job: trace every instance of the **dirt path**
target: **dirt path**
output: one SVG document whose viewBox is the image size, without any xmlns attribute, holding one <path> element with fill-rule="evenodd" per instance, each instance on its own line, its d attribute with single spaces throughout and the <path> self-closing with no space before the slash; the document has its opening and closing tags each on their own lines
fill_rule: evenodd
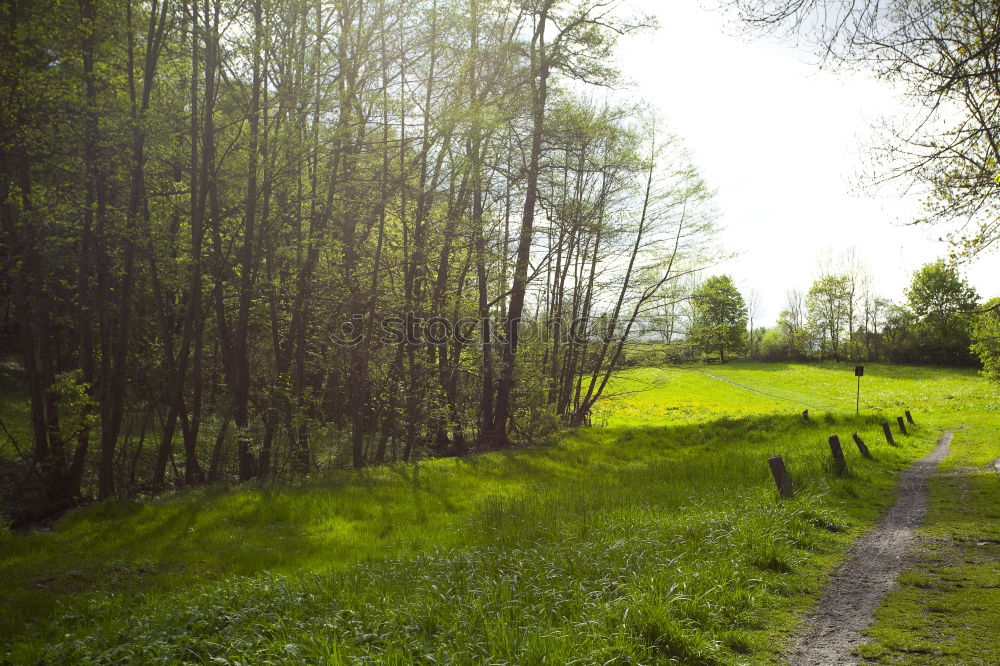
<svg viewBox="0 0 1000 666">
<path fill-rule="evenodd" d="M 833 575 L 815 611 L 807 617 L 807 627 L 797 640 L 788 660 L 791 665 L 857 664 L 859 660 L 850 653 L 864 641 L 861 632 L 873 621 L 873 614 L 881 599 L 893 586 L 908 553 L 915 541 L 915 529 L 919 524 L 928 504 L 927 478 L 948 453 L 954 431 L 944 431 L 934 451 L 901 473 L 896 503 L 873 530 L 859 538 L 850 549 L 844 562 Z"/>
</svg>

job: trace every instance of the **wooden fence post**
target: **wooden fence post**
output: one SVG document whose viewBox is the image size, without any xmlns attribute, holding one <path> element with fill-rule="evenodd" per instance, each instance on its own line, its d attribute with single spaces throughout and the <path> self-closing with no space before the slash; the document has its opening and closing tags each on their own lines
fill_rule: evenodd
<svg viewBox="0 0 1000 666">
<path fill-rule="evenodd" d="M 834 468 L 837 474 L 842 476 L 847 474 L 848 471 L 846 462 L 839 439 L 838 435 L 831 435 L 828 440 L 833 457 L 834 463 Z"/>
<path fill-rule="evenodd" d="M 862 440 L 857 433 L 853 433 L 853 439 L 857 446 L 862 456 L 867 459 L 872 459 L 871 453 L 863 440 Z"/>
<path fill-rule="evenodd" d="M 915 423 L 909 410 L 904 411 L 905 415 L 905 416 L 908 423 L 915 425 Z"/>
<path fill-rule="evenodd" d="M 771 472 L 779 492 L 782 498 L 790 498 L 793 494 L 792 484 L 790 476 L 784 464 L 781 455 L 772 457 L 768 460 Z"/>
<path fill-rule="evenodd" d="M 897 420 L 898 427 L 901 434 L 906 435 L 908 434 L 906 428 L 903 417 L 898 415 Z"/>
<path fill-rule="evenodd" d="M 883 422 L 881 425 L 886 439 L 889 445 L 896 446 L 889 424 L 887 422 Z"/>
</svg>

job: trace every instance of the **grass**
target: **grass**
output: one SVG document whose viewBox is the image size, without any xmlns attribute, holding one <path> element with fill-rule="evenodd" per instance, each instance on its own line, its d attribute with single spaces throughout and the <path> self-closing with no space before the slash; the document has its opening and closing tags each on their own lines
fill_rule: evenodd
<svg viewBox="0 0 1000 666">
<path fill-rule="evenodd" d="M 861 379 L 860 407 L 863 412 L 884 411 L 893 417 L 908 409 L 935 423 L 943 417 L 946 424 L 967 414 L 975 416 L 1000 405 L 1000 390 L 984 382 L 974 369 L 938 369 L 926 367 L 865 364 L 865 375 Z M 806 408 L 844 413 L 854 413 L 858 379 L 853 374 L 853 364 L 827 363 L 817 364 L 744 363 L 710 367 L 706 371 L 718 377 L 749 386 L 770 396 L 791 401 Z"/>
<path fill-rule="evenodd" d="M 999 458 L 1000 426 L 995 417 L 975 420 L 969 429 L 957 432 L 952 443 L 952 452 L 929 482 L 931 495 L 929 510 L 919 531 L 920 543 L 910 566 L 900 577 L 898 588 L 887 597 L 876 613 L 876 621 L 868 630 L 869 642 L 858 650 L 862 656 L 880 663 L 961 664 L 1000 664 L 1000 646 L 995 637 L 1000 623 L 1000 481 L 994 462 Z"/>
<path fill-rule="evenodd" d="M 775 662 L 800 610 L 811 604 L 852 537 L 871 524 L 892 501 L 897 471 L 931 449 L 943 423 L 984 413 L 998 404 L 996 391 L 971 374 L 946 370 L 866 367 L 867 413 L 857 420 L 839 395 L 845 381 L 854 390 L 849 366 L 733 365 L 711 367 L 710 373 L 751 390 L 687 369 L 639 369 L 616 377 L 609 400 L 594 419 L 607 425 L 567 433 L 549 447 L 332 474 L 299 487 L 204 488 L 146 501 L 95 504 L 66 516 L 52 532 L 0 538 L 0 655 L 13 662 L 472 663 L 768 663 Z M 869 462 L 846 446 L 850 476 L 830 474 L 826 436 L 838 432 L 845 444 L 857 429 L 876 456 Z M 907 406 L 921 424 L 895 448 L 884 445 L 878 423 Z M 778 501 L 765 460 L 774 453 L 783 455 L 799 491 L 791 501 Z M 797 414 L 807 406 L 815 417 L 807 424 Z"/>
</svg>

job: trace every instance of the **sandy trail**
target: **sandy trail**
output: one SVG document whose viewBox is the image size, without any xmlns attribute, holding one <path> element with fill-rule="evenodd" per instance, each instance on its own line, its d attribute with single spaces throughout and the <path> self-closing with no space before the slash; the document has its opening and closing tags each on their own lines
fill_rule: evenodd
<svg viewBox="0 0 1000 666">
<path fill-rule="evenodd" d="M 857 664 L 859 659 L 850 653 L 864 641 L 861 632 L 873 621 L 873 614 L 881 599 L 893 586 L 915 541 L 915 529 L 919 524 L 928 505 L 927 479 L 937 465 L 947 456 L 954 431 L 944 431 L 934 451 L 901 473 L 896 503 L 875 528 L 857 540 L 850 549 L 846 559 L 833 575 L 817 607 L 807 618 L 807 626 L 797 640 L 788 660 L 793 665 Z"/>
</svg>

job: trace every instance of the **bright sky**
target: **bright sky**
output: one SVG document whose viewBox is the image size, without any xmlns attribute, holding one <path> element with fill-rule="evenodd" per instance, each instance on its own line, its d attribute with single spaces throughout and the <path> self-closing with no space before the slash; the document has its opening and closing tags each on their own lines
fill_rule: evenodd
<svg viewBox="0 0 1000 666">
<path fill-rule="evenodd" d="M 787 289 L 807 290 L 817 275 L 820 257 L 852 249 L 873 275 L 880 294 L 899 302 L 914 270 L 948 252 L 947 244 L 937 241 L 942 229 L 904 225 L 921 209 L 918 197 L 898 198 L 887 193 L 877 200 L 852 186 L 869 163 L 865 156 L 873 135 L 873 124 L 905 112 L 889 84 L 864 74 L 820 70 L 813 55 L 774 38 L 736 36 L 729 17 L 706 8 L 713 0 L 630 0 L 635 10 L 659 17 L 658 31 L 624 39 L 619 46 L 621 70 L 636 84 L 636 93 L 659 109 L 669 128 L 684 140 L 710 187 L 716 189 L 725 246 L 740 255 L 719 265 L 712 273 L 730 273 L 746 294 L 753 286 L 761 293 L 760 323 L 770 326 L 785 305 Z M 983 298 L 1000 295 L 1000 257 L 993 253 L 962 269 Z"/>
</svg>

